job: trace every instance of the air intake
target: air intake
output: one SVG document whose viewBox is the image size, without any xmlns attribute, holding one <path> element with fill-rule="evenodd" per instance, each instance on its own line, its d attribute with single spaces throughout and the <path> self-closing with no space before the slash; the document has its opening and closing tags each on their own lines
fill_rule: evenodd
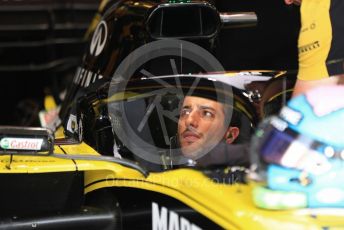
<svg viewBox="0 0 344 230">
<path fill-rule="evenodd" d="M 220 16 L 215 8 L 211 5 L 207 3 L 173 3 L 169 4 L 162 4 L 153 10 L 147 19 L 147 23 L 146 23 L 148 32 L 152 38 L 156 39 L 169 38 L 210 38 L 216 35 L 220 28 L 221 24 Z"/>
</svg>

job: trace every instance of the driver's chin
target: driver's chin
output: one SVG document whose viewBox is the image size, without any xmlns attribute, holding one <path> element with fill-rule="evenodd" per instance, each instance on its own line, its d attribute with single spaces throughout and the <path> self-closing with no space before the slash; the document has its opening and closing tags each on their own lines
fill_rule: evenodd
<svg viewBox="0 0 344 230">
<path fill-rule="evenodd" d="M 222 139 L 220 134 L 223 134 L 221 133 L 217 134 L 212 137 L 205 135 L 200 139 L 194 142 L 190 143 L 182 142 L 180 148 L 181 146 L 181 151 L 184 157 L 188 158 L 189 159 L 196 160 L 202 157 L 206 154 L 210 152 L 214 147 L 220 143 Z"/>
<path fill-rule="evenodd" d="M 195 142 L 182 145 L 181 148 L 183 156 L 190 159 L 195 160 L 203 156 L 205 152 L 205 145 L 203 141 L 199 140 Z"/>
<path fill-rule="evenodd" d="M 198 148 L 193 145 L 197 145 L 194 143 L 187 146 L 183 147 L 182 148 L 182 153 L 184 156 L 184 157 L 195 160 L 195 158 L 196 160 L 199 154 L 198 153 Z"/>
</svg>

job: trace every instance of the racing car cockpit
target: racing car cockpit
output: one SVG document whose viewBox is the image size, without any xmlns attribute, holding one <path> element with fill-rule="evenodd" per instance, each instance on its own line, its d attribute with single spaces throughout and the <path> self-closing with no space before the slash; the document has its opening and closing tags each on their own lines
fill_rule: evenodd
<svg viewBox="0 0 344 230">
<path fill-rule="evenodd" d="M 243 164 L 248 164 L 245 153 L 238 153 L 238 149 L 232 153 L 230 146 L 242 144 L 248 142 L 254 123 L 253 118 L 247 112 L 239 97 L 233 97 L 232 87 L 205 76 L 182 76 L 178 75 L 152 78 L 131 82 L 126 85 L 124 90 L 119 90 L 123 85 L 119 84 L 110 85 L 110 93 L 107 106 L 115 137 L 114 155 L 120 157 L 126 157 L 127 153 L 123 152 L 123 147 L 131 153 L 135 160 L 150 166 L 155 165 L 160 165 L 162 169 L 169 169 L 182 166 L 209 166 L 210 164 L 229 165 Z M 113 86 L 115 94 L 111 92 Z"/>
<path fill-rule="evenodd" d="M 94 148 L 99 154 L 132 160 L 150 171 L 158 171 L 190 166 L 205 169 L 211 167 L 239 166 L 248 167 L 249 163 L 247 151 L 247 144 L 254 129 L 258 123 L 259 119 L 256 109 L 252 104 L 242 83 L 248 84 L 254 81 L 265 81 L 271 77 L 262 76 L 257 73 L 230 75 L 222 73 L 217 74 L 177 75 L 150 77 L 141 76 L 139 79 L 126 81 L 115 78 L 95 91 L 79 99 L 76 116 L 70 115 L 67 124 L 67 132 L 76 128 L 78 137 Z M 196 118 L 191 122 L 185 117 L 189 115 Z"/>
</svg>

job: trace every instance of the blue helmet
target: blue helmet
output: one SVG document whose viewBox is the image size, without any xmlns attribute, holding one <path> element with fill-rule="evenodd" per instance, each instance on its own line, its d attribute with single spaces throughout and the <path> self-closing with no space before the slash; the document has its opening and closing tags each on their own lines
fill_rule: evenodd
<svg viewBox="0 0 344 230">
<path fill-rule="evenodd" d="M 344 107 L 344 86 L 327 86 L 318 88 L 292 99 L 281 111 L 279 115 L 266 120 L 256 132 L 252 145 L 253 167 L 257 168 L 261 179 L 266 179 L 266 186 L 257 187 L 254 192 L 254 200 L 258 206 L 271 209 L 278 209 L 302 207 L 344 207 Z M 271 199 L 272 195 L 276 198 Z"/>
<path fill-rule="evenodd" d="M 280 116 L 287 121 L 291 129 L 308 136 L 320 142 L 322 142 L 334 147 L 344 149 L 344 137 L 343 133 L 344 129 L 344 86 L 328 86 L 315 89 L 302 96 L 297 97 L 289 102 L 287 107 L 281 110 Z"/>
</svg>

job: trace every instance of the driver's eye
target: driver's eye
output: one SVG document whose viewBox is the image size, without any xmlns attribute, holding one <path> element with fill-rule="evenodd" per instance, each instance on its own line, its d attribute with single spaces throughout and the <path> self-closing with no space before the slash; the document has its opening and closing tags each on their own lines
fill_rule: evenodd
<svg viewBox="0 0 344 230">
<path fill-rule="evenodd" d="M 207 118 L 214 118 L 215 116 L 216 115 L 212 112 L 207 110 L 202 110 L 202 117 Z"/>
<path fill-rule="evenodd" d="M 183 117 L 190 114 L 191 110 L 187 108 L 183 108 L 185 109 L 182 109 L 180 113 L 180 117 Z"/>
</svg>

